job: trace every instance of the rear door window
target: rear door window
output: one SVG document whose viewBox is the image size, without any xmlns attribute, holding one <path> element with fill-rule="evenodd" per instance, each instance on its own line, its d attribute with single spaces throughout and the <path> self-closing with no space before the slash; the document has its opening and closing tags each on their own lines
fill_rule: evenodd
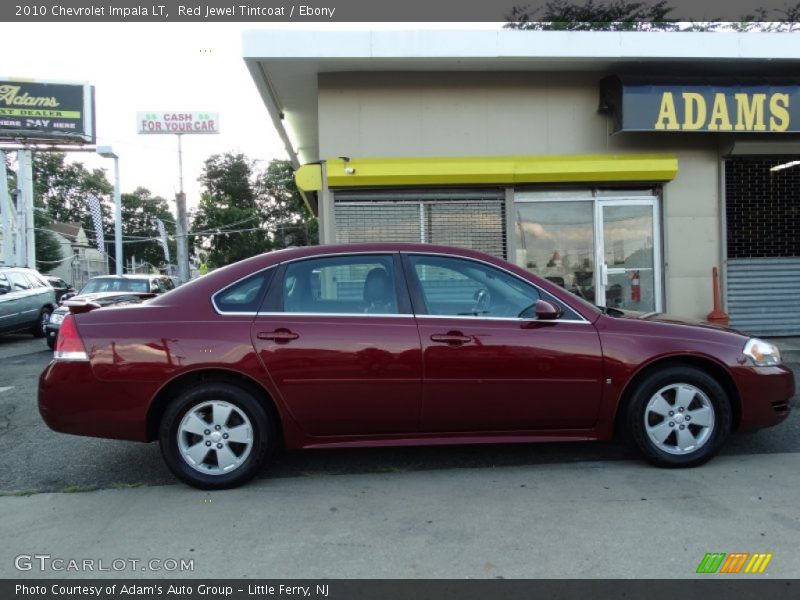
<svg viewBox="0 0 800 600">
<path fill-rule="evenodd" d="M 283 312 L 287 313 L 395 315 L 400 313 L 398 299 L 393 255 L 360 255 L 334 256 L 295 261 L 287 265 L 283 283 Z"/>
<path fill-rule="evenodd" d="M 8 277 L 10 281 L 12 291 L 18 291 L 27 290 L 31 288 L 31 284 L 22 272 L 15 272 L 13 271 L 8 273 Z"/>
</svg>

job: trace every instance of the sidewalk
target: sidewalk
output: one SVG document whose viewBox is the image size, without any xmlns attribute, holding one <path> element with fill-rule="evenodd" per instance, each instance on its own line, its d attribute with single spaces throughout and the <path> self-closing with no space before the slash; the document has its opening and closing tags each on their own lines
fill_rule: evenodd
<svg viewBox="0 0 800 600">
<path fill-rule="evenodd" d="M 694 578 L 698 564 L 707 552 L 773 552 L 766 577 L 793 578 L 800 574 L 800 555 L 797 551 L 800 453 L 721 456 L 698 469 L 657 469 L 638 461 L 592 462 L 514 467 L 292 477 L 260 480 L 238 489 L 213 494 L 175 485 L 76 493 L 45 493 L 24 497 L 0 497 L 1 525 L 0 578 L 148 577 L 379 578 L 451 577 L 456 578 L 596 577 L 601 578 Z M 193 559 L 194 572 L 142 572 L 16 571 L 14 557 L 24 553 L 67 559 L 122 560 Z"/>
</svg>

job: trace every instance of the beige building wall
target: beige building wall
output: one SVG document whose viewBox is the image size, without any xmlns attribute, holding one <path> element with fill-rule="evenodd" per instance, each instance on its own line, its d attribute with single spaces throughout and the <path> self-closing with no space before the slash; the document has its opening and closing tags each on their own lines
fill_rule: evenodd
<svg viewBox="0 0 800 600">
<path fill-rule="evenodd" d="M 726 142 L 710 134 L 630 133 L 611 135 L 612 117 L 598 112 L 600 73 L 533 73 L 521 71 L 498 73 L 344 73 L 320 75 L 318 103 L 320 157 L 464 156 L 588 154 L 658 152 L 676 154 L 680 162 L 677 178 L 663 187 L 664 270 L 666 310 L 679 315 L 702 318 L 712 309 L 711 268 L 722 264 L 720 148 Z"/>
</svg>

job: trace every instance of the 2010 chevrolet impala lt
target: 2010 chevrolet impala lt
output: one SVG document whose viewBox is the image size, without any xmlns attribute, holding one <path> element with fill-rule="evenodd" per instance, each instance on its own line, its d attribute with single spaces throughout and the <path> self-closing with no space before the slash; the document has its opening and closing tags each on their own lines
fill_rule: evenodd
<svg viewBox="0 0 800 600">
<path fill-rule="evenodd" d="M 165 461 L 178 478 L 200 488 L 223 488 L 241 484 L 260 470 L 276 444 L 304 448 L 608 439 L 617 432 L 626 436 L 650 462 L 663 467 L 688 467 L 704 463 L 720 449 L 731 431 L 747 431 L 774 425 L 787 418 L 795 381 L 772 344 L 720 327 L 688 323 L 658 315 L 597 308 L 559 287 L 505 261 L 474 251 L 429 245 L 365 244 L 295 248 L 257 256 L 218 270 L 140 305 L 102 308 L 74 307 L 62 324 L 54 357 L 39 379 L 39 409 L 46 423 L 55 431 L 127 440 L 159 441 Z"/>
</svg>

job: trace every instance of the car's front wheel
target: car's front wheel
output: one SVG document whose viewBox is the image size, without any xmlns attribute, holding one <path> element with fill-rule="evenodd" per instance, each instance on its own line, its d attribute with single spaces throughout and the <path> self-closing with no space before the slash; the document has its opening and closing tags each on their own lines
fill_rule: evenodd
<svg viewBox="0 0 800 600">
<path fill-rule="evenodd" d="M 32 335 L 37 338 L 45 337 L 47 332 L 46 331 L 47 324 L 48 324 L 53 311 L 50 307 L 43 307 L 36 322 L 31 329 Z"/>
<path fill-rule="evenodd" d="M 703 464 L 717 453 L 727 438 L 731 429 L 732 415 L 730 400 L 721 384 L 706 372 L 689 366 L 675 366 L 651 373 L 635 387 L 627 407 L 626 422 L 631 439 L 648 461 L 660 467 L 690 467 Z"/>
<path fill-rule="evenodd" d="M 241 387 L 228 383 L 204 383 L 180 394 L 168 407 L 161 421 L 160 434 L 160 446 L 167 465 L 178 478 L 191 485 L 203 489 L 221 489 L 235 487 L 247 481 L 259 472 L 266 459 L 271 440 L 269 417 L 263 406 L 251 392 Z"/>
</svg>

